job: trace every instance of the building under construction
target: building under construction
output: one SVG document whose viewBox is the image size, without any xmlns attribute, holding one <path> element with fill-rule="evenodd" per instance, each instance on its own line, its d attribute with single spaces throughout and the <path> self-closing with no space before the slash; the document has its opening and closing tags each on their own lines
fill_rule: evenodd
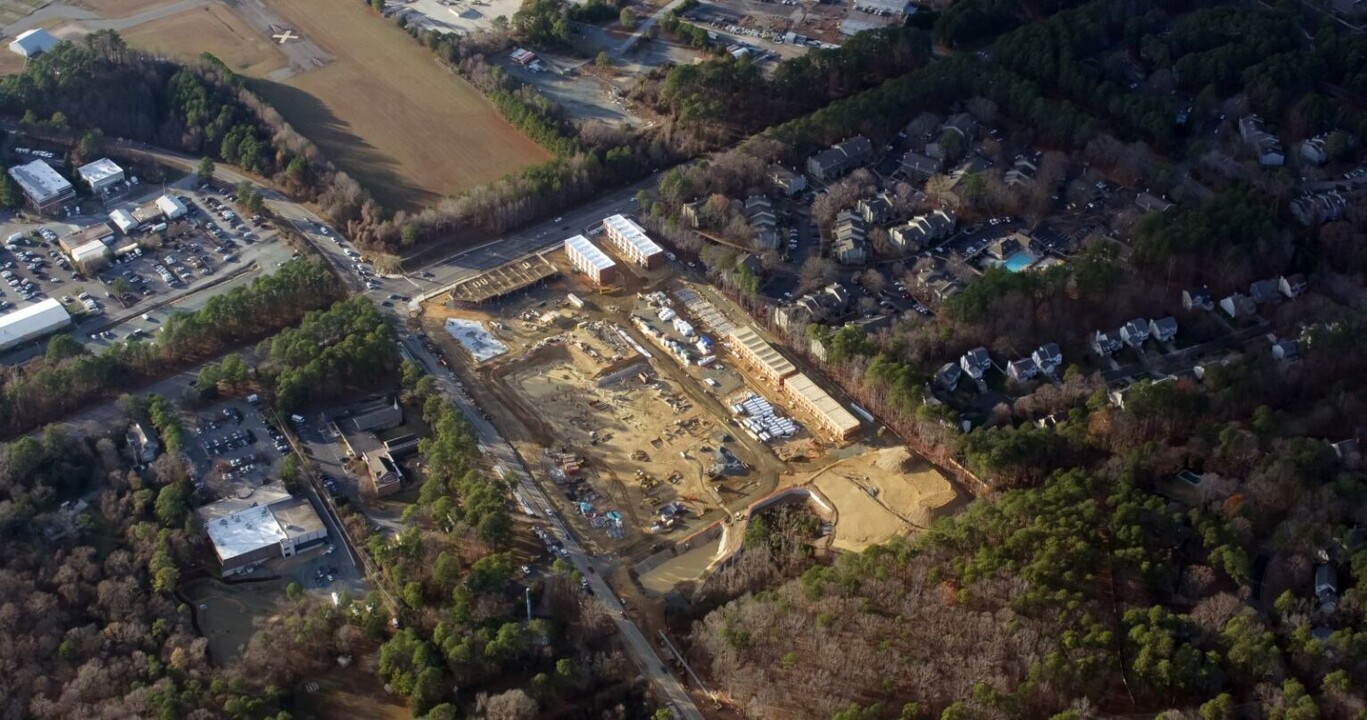
<svg viewBox="0 0 1367 720">
<path fill-rule="evenodd" d="M 455 285 L 448 292 L 451 305 L 477 306 L 521 290 L 541 284 L 558 275 L 559 269 L 540 254 L 514 261 L 490 270 Z"/>
</svg>

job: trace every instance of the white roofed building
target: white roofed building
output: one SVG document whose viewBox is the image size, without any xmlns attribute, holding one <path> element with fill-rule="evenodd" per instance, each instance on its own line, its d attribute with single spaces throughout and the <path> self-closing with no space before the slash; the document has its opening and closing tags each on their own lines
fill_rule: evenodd
<svg viewBox="0 0 1367 720">
<path fill-rule="evenodd" d="M 596 285 L 604 285 L 614 283 L 617 278 L 617 270 L 616 263 L 603 251 L 582 235 L 576 235 L 565 240 L 564 245 L 567 255 L 573 267 L 590 278 Z"/>
<path fill-rule="evenodd" d="M 88 184 L 94 194 L 103 192 L 125 180 L 125 173 L 122 168 L 107 158 L 102 158 L 82 166 L 77 171 L 82 180 Z"/>
<path fill-rule="evenodd" d="M 607 239 L 620 254 L 632 262 L 648 269 L 656 268 L 663 260 L 664 252 L 662 248 L 647 236 L 645 232 L 637 223 L 622 215 L 618 214 L 605 218 L 603 224 Z"/>
<path fill-rule="evenodd" d="M 70 252 L 71 260 L 87 272 L 95 270 L 101 267 L 111 259 L 113 255 L 111 247 L 100 240 L 93 240 L 75 248 Z"/>
<path fill-rule="evenodd" d="M 12 167 L 8 171 L 26 196 L 28 207 L 40 214 L 51 214 L 67 203 L 75 199 L 75 191 L 73 186 L 44 160 L 38 159 L 26 164 Z"/>
<path fill-rule="evenodd" d="M 248 491 L 242 496 L 226 498 L 199 508 L 197 513 L 221 563 L 223 576 L 235 575 L 275 557 L 290 557 L 303 547 L 326 538 L 326 526 L 307 498 L 294 498 L 278 483 Z"/>
<path fill-rule="evenodd" d="M 71 317 L 58 300 L 50 298 L 29 306 L 21 308 L 0 316 L 0 351 L 8 350 L 29 341 L 68 327 L 71 323 Z"/>
<path fill-rule="evenodd" d="M 170 195 L 163 195 L 155 201 L 157 207 L 165 216 L 169 220 L 174 220 L 184 216 L 187 212 L 186 206 L 178 199 Z"/>
<path fill-rule="evenodd" d="M 139 223 L 128 210 L 120 209 L 116 209 L 110 212 L 108 216 L 110 220 L 119 230 L 125 234 L 129 234 L 136 228 Z"/>
<path fill-rule="evenodd" d="M 10 51 L 27 58 L 31 58 L 50 50 L 59 41 L 47 31 L 40 28 L 36 28 L 21 33 L 9 45 Z"/>
</svg>

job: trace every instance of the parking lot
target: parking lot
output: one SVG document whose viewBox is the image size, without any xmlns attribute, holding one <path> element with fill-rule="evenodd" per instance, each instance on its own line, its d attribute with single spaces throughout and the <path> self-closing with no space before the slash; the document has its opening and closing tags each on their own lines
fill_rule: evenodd
<svg viewBox="0 0 1367 720">
<path fill-rule="evenodd" d="M 194 189 L 192 177 L 167 190 L 187 207 L 187 216 L 167 224 L 159 248 L 148 235 L 119 236 L 114 242 L 115 258 L 88 277 L 61 252 L 57 238 L 105 219 L 101 217 L 81 218 L 76 223 L 54 222 L 35 224 L 14 221 L 0 225 L 0 234 L 7 238 L 0 260 L 0 313 L 51 297 L 60 300 L 72 314 L 78 340 L 97 349 L 112 342 L 155 332 L 160 318 L 172 310 L 194 310 L 209 296 L 199 291 L 216 286 L 219 293 L 238 282 L 247 282 L 249 270 L 272 271 L 294 254 L 265 217 L 243 218 L 232 208 L 231 192 L 225 187 Z M 8 353 L 3 360 L 15 364 L 42 352 L 42 343 Z"/>
<path fill-rule="evenodd" d="M 211 496 L 224 496 L 244 487 L 254 488 L 278 478 L 278 470 L 271 470 L 289 449 L 278 429 L 268 424 L 260 412 L 244 400 L 213 405 L 210 410 L 199 413 L 191 430 L 194 439 L 186 449 L 199 468 L 203 484 Z"/>
</svg>

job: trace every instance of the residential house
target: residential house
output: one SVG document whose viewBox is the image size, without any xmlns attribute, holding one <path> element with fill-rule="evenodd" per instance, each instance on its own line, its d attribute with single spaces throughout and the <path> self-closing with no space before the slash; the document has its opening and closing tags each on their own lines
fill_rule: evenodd
<svg viewBox="0 0 1367 720">
<path fill-rule="evenodd" d="M 1254 282 L 1250 284 L 1249 293 L 1255 304 L 1260 305 L 1277 303 L 1281 301 L 1282 297 L 1279 290 L 1278 281 L 1270 279 L 1262 279 Z"/>
<path fill-rule="evenodd" d="M 161 449 L 161 445 L 154 431 L 150 432 L 140 423 L 135 422 L 131 424 L 126 434 L 127 446 L 133 457 L 136 464 L 147 464 L 155 460 Z"/>
<path fill-rule="evenodd" d="M 1237 292 L 1222 299 L 1219 304 L 1221 309 L 1231 318 L 1240 318 L 1254 315 L 1257 311 L 1256 302 L 1250 297 Z"/>
<path fill-rule="evenodd" d="M 1321 611 L 1326 614 L 1331 614 L 1336 611 L 1337 597 L 1337 588 L 1336 575 L 1332 567 L 1326 563 L 1317 566 L 1315 573 L 1315 595 Z"/>
<path fill-rule="evenodd" d="M 1013 380 L 1020 382 L 1025 382 L 1035 377 L 1041 370 L 1032 358 L 1028 358 L 1021 359 L 1010 361 L 1007 366 L 1007 375 Z"/>
<path fill-rule="evenodd" d="M 873 151 L 872 143 L 864 136 L 855 136 L 808 158 L 806 166 L 808 173 L 819 180 L 828 180 L 836 178 L 856 168 L 866 164 L 872 159 Z"/>
<path fill-rule="evenodd" d="M 1023 233 L 1017 232 L 993 242 L 986 248 L 986 253 L 993 259 L 1002 261 L 1029 247 L 1031 238 Z"/>
<path fill-rule="evenodd" d="M 768 167 L 767 177 L 773 186 L 786 196 L 793 196 L 801 193 L 808 187 L 805 176 L 778 165 Z"/>
<path fill-rule="evenodd" d="M 1238 122 L 1239 133 L 1242 141 L 1250 142 L 1259 135 L 1265 134 L 1263 119 L 1258 115 L 1254 114 L 1241 117 Z"/>
<path fill-rule="evenodd" d="M 762 251 L 773 250 L 777 248 L 779 243 L 777 228 L 777 220 L 772 203 L 768 198 L 761 195 L 756 195 L 748 198 L 745 202 L 745 214 L 755 234 L 754 249 Z"/>
<path fill-rule="evenodd" d="M 965 112 L 952 115 L 941 128 L 941 134 L 950 131 L 957 133 L 965 142 L 965 146 L 971 145 L 976 136 L 978 129 L 978 124 L 971 114 Z"/>
<path fill-rule="evenodd" d="M 1120 336 L 1121 340 L 1132 347 L 1139 348 L 1149 337 L 1149 325 L 1142 317 L 1129 321 L 1120 328 Z"/>
<path fill-rule="evenodd" d="M 1285 339 L 1276 342 L 1272 345 L 1271 352 L 1274 359 L 1281 361 L 1286 361 L 1295 359 L 1300 356 L 1299 341 L 1292 339 Z"/>
<path fill-rule="evenodd" d="M 784 332 L 790 334 L 798 332 L 815 321 L 810 308 L 800 300 L 789 304 L 774 307 L 771 317 L 775 325 Z"/>
<path fill-rule="evenodd" d="M 942 159 L 932 158 L 914 151 L 909 151 L 903 156 L 900 166 L 902 173 L 909 178 L 927 179 L 941 172 L 944 166 Z"/>
<path fill-rule="evenodd" d="M 875 225 L 881 225 L 887 223 L 894 217 L 894 207 L 885 194 L 881 193 L 873 198 L 860 199 L 857 205 L 857 209 L 862 218 L 868 223 Z"/>
<path fill-rule="evenodd" d="M 1174 339 L 1178 329 L 1178 323 L 1175 318 L 1169 316 L 1159 319 L 1150 320 L 1149 325 L 1149 336 L 1156 341 L 1160 343 L 1168 343 Z"/>
<path fill-rule="evenodd" d="M 1135 203 L 1144 213 L 1165 212 L 1175 206 L 1174 204 L 1164 198 L 1148 192 L 1139 192 L 1136 197 Z"/>
<path fill-rule="evenodd" d="M 1190 311 L 1199 309 L 1209 311 L 1214 309 L 1214 303 L 1208 291 L 1204 289 L 1189 289 L 1183 291 L 1183 296 L 1182 300 L 1184 309 Z"/>
<path fill-rule="evenodd" d="M 775 324 L 788 333 L 800 330 L 808 324 L 813 323 L 830 324 L 838 321 L 848 315 L 852 308 L 852 294 L 847 286 L 839 282 L 833 283 L 818 291 L 804 295 L 792 303 L 776 309 L 774 315 Z"/>
<path fill-rule="evenodd" d="M 953 215 L 943 210 L 936 210 L 931 213 L 915 217 L 906 224 L 895 226 L 889 230 L 889 237 L 898 248 L 905 252 L 915 252 L 949 237 L 955 229 L 955 219 Z"/>
<path fill-rule="evenodd" d="M 1328 155 L 1326 151 L 1326 138 L 1323 134 L 1303 140 L 1300 146 L 1300 153 L 1302 158 L 1307 162 L 1315 166 L 1323 165 L 1328 159 Z"/>
<path fill-rule="evenodd" d="M 1329 190 L 1324 192 L 1304 194 L 1292 200 L 1289 206 L 1290 213 L 1303 225 L 1308 226 L 1341 218 L 1344 214 L 1348 205 L 1348 198 L 1337 190 Z"/>
<path fill-rule="evenodd" d="M 1276 136 L 1265 130 L 1263 119 L 1257 115 L 1250 115 L 1239 119 L 1239 130 L 1241 139 L 1247 144 L 1254 148 L 1260 164 L 1265 167 L 1279 167 L 1283 165 L 1285 158 L 1279 141 Z"/>
<path fill-rule="evenodd" d="M 1032 183 L 1038 168 L 1035 163 L 1029 158 L 1025 156 L 1017 156 L 1013 162 L 1012 166 L 1004 175 L 1005 184 L 1009 187 Z"/>
<path fill-rule="evenodd" d="M 963 369 L 960 365 L 953 363 L 945 363 L 935 374 L 934 381 L 937 386 L 949 392 L 954 392 L 963 373 Z"/>
<path fill-rule="evenodd" d="M 850 211 L 843 211 L 837 217 L 834 229 L 834 242 L 831 255 L 840 263 L 846 265 L 861 265 L 867 260 L 866 243 L 866 228 L 863 218 Z"/>
<path fill-rule="evenodd" d="M 1053 375 L 1062 364 L 1063 358 L 1060 348 L 1056 343 L 1046 343 L 1038 348 L 1032 353 L 1031 358 L 1040 371 L 1047 375 Z"/>
<path fill-rule="evenodd" d="M 984 373 L 992 367 L 992 361 L 988 352 L 985 347 L 979 347 L 966 352 L 960 359 L 960 365 L 963 371 L 976 380 L 982 378 Z"/>
<path fill-rule="evenodd" d="M 686 227 L 696 228 L 700 227 L 701 210 L 705 204 L 705 200 L 698 200 L 693 202 L 683 204 L 680 209 L 680 217 Z"/>
<path fill-rule="evenodd" d="M 1355 468 L 1360 464 L 1362 457 L 1357 439 L 1353 438 L 1348 439 L 1330 444 L 1339 460 L 1346 466 L 1350 468 Z"/>
<path fill-rule="evenodd" d="M 1117 332 L 1109 331 L 1098 331 L 1094 333 L 1091 345 L 1095 353 L 1102 357 L 1107 357 L 1118 351 L 1123 347 L 1123 343 Z"/>
<path fill-rule="evenodd" d="M 1298 273 L 1287 276 L 1285 275 L 1280 277 L 1278 283 L 1278 287 L 1282 295 L 1290 299 L 1298 297 L 1306 292 L 1308 288 L 1308 284 L 1304 275 Z"/>
</svg>

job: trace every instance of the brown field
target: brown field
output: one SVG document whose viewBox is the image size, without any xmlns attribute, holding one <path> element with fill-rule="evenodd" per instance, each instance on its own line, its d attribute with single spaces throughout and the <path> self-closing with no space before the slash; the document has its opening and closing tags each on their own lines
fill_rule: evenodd
<svg viewBox="0 0 1367 720">
<path fill-rule="evenodd" d="M 957 494 L 950 482 L 939 472 L 919 457 L 913 457 L 905 447 L 892 447 L 873 453 L 864 452 L 845 459 L 815 474 L 809 481 L 834 504 L 839 515 L 832 544 L 837 549 L 856 552 L 927 525 L 956 500 Z"/>
<path fill-rule="evenodd" d="M 228 9 L 219 5 L 211 5 L 159 19 L 139 26 L 123 34 L 129 45 L 136 48 L 178 58 L 194 58 L 204 52 L 212 53 L 233 70 L 246 75 L 261 76 L 286 64 L 286 58 L 273 44 L 254 31 Z"/>
<path fill-rule="evenodd" d="M 458 193 L 549 158 L 549 154 L 502 119 L 493 105 L 469 84 L 439 64 L 432 55 L 393 24 L 372 15 L 361 3 L 332 0 L 269 0 L 270 7 L 336 60 L 326 67 L 296 75 L 283 84 L 260 82 L 254 85 L 294 127 L 319 145 L 327 155 L 389 207 L 415 209 L 446 195 Z"/>
</svg>

